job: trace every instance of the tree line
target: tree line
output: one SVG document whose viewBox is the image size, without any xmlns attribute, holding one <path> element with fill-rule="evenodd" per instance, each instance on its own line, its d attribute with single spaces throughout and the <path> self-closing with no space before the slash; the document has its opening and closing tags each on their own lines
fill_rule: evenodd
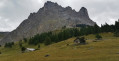
<svg viewBox="0 0 119 61">
<path fill-rule="evenodd" d="M 34 45 L 38 45 L 40 43 L 45 43 L 43 44 L 48 45 L 52 43 L 56 43 L 67 39 L 73 37 L 79 36 L 79 29 L 77 28 L 72 28 L 68 29 L 60 30 L 62 31 L 58 33 L 48 32 L 44 33 L 35 35 L 35 36 L 29 39 L 28 43 L 31 45 L 31 44 Z"/>
<path fill-rule="evenodd" d="M 106 32 L 110 32 L 114 33 L 114 36 L 119 37 L 119 20 L 114 22 L 116 23 L 114 25 L 110 25 L 106 23 L 103 25 L 102 24 L 100 28 L 96 23 L 94 26 L 90 26 L 81 28 L 80 33 L 80 35 L 85 35 L 92 34 L 96 34 Z"/>
</svg>

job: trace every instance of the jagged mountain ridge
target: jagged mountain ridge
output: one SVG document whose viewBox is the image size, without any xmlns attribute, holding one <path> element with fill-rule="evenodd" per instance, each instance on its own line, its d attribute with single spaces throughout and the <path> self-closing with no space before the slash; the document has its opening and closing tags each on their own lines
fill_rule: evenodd
<svg viewBox="0 0 119 61">
<path fill-rule="evenodd" d="M 37 34 L 39 34 L 45 32 L 51 31 L 62 28 L 64 26 L 75 27 L 77 23 L 78 24 L 84 24 L 92 26 L 96 23 L 94 22 L 89 18 L 87 9 L 84 7 L 81 8 L 79 12 L 77 12 L 70 7 L 69 6 L 65 8 L 63 7 L 62 7 L 56 3 L 48 1 L 49 2 L 47 2 L 43 5 L 45 6 L 40 9 L 39 10 L 37 13 L 31 13 L 28 18 L 29 19 L 24 20 L 15 30 L 11 32 L 4 38 L 2 38 L 4 39 L 0 41 L 0 44 L 3 44 L 7 42 L 18 41 L 24 38 L 32 37 L 33 36 Z"/>
</svg>

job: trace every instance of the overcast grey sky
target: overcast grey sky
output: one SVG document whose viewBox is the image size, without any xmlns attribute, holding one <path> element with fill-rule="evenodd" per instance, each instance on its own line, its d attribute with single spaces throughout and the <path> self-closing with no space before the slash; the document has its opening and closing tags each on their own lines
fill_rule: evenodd
<svg viewBox="0 0 119 61">
<path fill-rule="evenodd" d="M 69 6 L 70 6 L 77 11 L 79 11 L 81 7 L 86 7 L 88 10 L 90 18 L 98 24 L 98 25 L 103 24 L 106 22 L 109 24 L 114 24 L 114 22 L 118 20 L 119 16 L 119 0 L 0 0 L 0 31 L 11 31 L 15 29 L 24 19 L 28 19 L 26 18 L 28 17 L 30 13 L 35 12 L 37 12 L 42 6 L 43 8 L 44 3 L 47 1 L 57 2 L 60 5 L 64 7 Z"/>
</svg>

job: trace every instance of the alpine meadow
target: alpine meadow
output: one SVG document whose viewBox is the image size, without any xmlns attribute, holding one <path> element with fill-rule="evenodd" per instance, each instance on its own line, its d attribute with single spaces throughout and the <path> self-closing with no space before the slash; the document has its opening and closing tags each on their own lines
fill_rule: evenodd
<svg viewBox="0 0 119 61">
<path fill-rule="evenodd" d="M 113 17 L 117 15 L 118 7 L 117 8 L 115 3 L 115 5 L 109 5 L 107 4 L 119 2 L 116 0 L 108 0 L 110 1 L 104 0 L 105 1 L 92 0 L 88 1 L 84 0 L 74 0 L 76 1 L 68 0 L 40 0 L 28 0 L 30 1 L 24 0 L 19 0 L 17 1 L 13 0 L 7 1 L 9 0 L 1 0 L 0 3 L 0 22 L 1 20 L 0 27 L 0 61 L 119 61 L 119 21 L 117 17 Z M 27 15 L 26 12 L 27 14 L 30 10 L 36 10 L 36 7 L 40 7 L 36 4 L 41 4 L 40 9 L 36 12 L 30 13 L 30 15 L 24 20 L 20 23 L 18 27 L 17 27 L 11 31 L 8 29 L 12 29 L 16 23 L 14 22 L 16 21 L 20 22 L 19 20 L 23 17 Z M 103 20 L 99 19 L 101 14 L 102 17 L 103 15 Z M 106 21 L 108 22 L 104 21 L 104 17 L 109 19 Z M 114 12 L 108 12 L 114 9 L 115 8 L 116 8 Z M 105 9 L 101 10 L 101 7 L 105 7 Z M 13 10 L 14 14 L 10 14 L 12 11 Z M 90 11 L 91 17 L 90 18 L 88 11 L 89 13 Z M 80 10 L 77 8 L 81 6 Z M 100 6 L 97 4 L 102 3 Z M 92 11 L 94 10 L 98 10 L 98 12 L 96 11 Z M 33 7 L 31 8 L 29 10 L 29 7 Z M 89 12 L 87 8 L 91 9 L 89 10 Z M 105 5 L 102 4 L 105 3 Z M 111 20 L 115 19 L 114 20 L 114 21 Z M 79 3 L 81 4 L 76 4 Z M 78 9 L 79 11 L 76 10 Z M 16 16 L 19 15 L 18 17 Z M 9 19 L 4 19 L 7 18 Z M 97 20 L 95 19 L 98 18 Z"/>
</svg>

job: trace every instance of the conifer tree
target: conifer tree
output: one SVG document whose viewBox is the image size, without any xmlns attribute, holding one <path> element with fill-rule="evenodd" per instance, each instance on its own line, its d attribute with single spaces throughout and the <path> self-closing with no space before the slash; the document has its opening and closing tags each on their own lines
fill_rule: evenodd
<svg viewBox="0 0 119 61">
<path fill-rule="evenodd" d="M 45 41 L 44 39 L 44 44 L 47 45 L 51 44 L 51 39 L 48 37 L 46 37 Z"/>
<path fill-rule="evenodd" d="M 95 35 L 97 36 L 95 36 L 97 40 L 103 39 L 102 38 L 102 36 L 98 34 Z"/>
</svg>

